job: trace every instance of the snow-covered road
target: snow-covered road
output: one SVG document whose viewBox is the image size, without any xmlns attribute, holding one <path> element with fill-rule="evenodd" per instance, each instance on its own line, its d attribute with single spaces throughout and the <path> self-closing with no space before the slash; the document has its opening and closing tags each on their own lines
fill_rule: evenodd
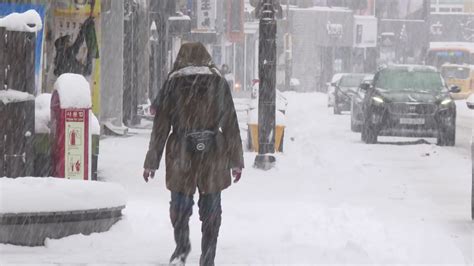
<svg viewBox="0 0 474 266">
<path fill-rule="evenodd" d="M 289 102 L 285 138 L 285 153 L 277 155 L 277 168 L 264 172 L 251 167 L 256 154 L 246 152 L 246 167 L 241 182 L 223 192 L 223 221 L 218 246 L 216 264 L 326 264 L 331 263 L 370 264 L 473 264 L 473 224 L 470 218 L 471 159 L 469 149 L 470 135 L 458 130 L 458 147 L 441 147 L 412 139 L 380 138 L 381 144 L 367 145 L 360 142 L 360 135 L 349 131 L 349 115 L 335 116 L 326 108 L 326 95 L 314 93 L 301 94 L 286 93 Z M 170 195 L 164 186 L 164 170 L 160 169 L 155 180 L 147 184 L 141 179 L 142 165 L 150 133 L 146 130 L 134 130 L 135 135 L 125 138 L 108 138 L 101 142 L 100 175 L 105 181 L 120 183 L 127 189 L 129 198 L 124 218 L 108 232 L 89 236 L 73 236 L 60 240 L 48 240 L 45 247 L 28 248 L 0 245 L 0 263 L 98 263 L 153 264 L 166 263 L 174 248 L 172 233 L 168 212 Z M 190 264 L 198 264 L 200 252 L 200 225 L 196 205 L 191 224 L 191 238 L 193 249 L 188 260 Z M 468 109 L 459 108 L 470 130 Z"/>
</svg>

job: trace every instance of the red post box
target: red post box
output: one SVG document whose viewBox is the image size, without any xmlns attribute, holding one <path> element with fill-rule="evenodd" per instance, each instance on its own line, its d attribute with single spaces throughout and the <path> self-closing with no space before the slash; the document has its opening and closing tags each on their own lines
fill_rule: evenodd
<svg viewBox="0 0 474 266">
<path fill-rule="evenodd" d="M 91 143 L 90 124 L 91 100 L 89 83 L 83 76 L 74 74 L 62 74 L 55 83 L 55 89 L 52 95 L 51 102 L 52 150 L 53 176 L 71 179 L 91 180 Z"/>
</svg>

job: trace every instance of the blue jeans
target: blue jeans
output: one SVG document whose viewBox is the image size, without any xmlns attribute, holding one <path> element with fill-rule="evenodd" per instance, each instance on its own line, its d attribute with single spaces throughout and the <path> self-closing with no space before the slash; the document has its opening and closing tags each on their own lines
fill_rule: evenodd
<svg viewBox="0 0 474 266">
<path fill-rule="evenodd" d="M 217 193 L 204 195 L 200 193 L 198 203 L 200 219 L 202 223 L 201 230 L 202 234 L 201 245 L 201 252 L 200 265 L 210 266 L 214 265 L 214 261 L 216 252 L 217 240 L 221 223 L 221 216 L 222 212 L 221 201 L 221 192 Z M 170 213 L 170 217 L 174 230 L 174 234 L 176 245 L 176 249 L 172 257 L 182 255 L 185 257 L 189 254 L 191 247 L 189 239 L 189 219 L 191 216 L 194 203 L 193 196 L 189 196 L 182 193 L 171 192 Z"/>
</svg>

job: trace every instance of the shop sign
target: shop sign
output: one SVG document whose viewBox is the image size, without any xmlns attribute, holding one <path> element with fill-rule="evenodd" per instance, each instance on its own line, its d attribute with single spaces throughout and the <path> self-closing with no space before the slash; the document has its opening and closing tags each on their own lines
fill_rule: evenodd
<svg viewBox="0 0 474 266">
<path fill-rule="evenodd" d="M 375 17 L 363 16 L 355 16 L 354 23 L 354 47 L 362 48 L 377 47 L 377 20 Z"/>
<path fill-rule="evenodd" d="M 216 0 L 198 0 L 197 3 L 197 29 L 200 30 L 210 30 L 214 31 L 215 29 L 216 13 Z"/>
</svg>

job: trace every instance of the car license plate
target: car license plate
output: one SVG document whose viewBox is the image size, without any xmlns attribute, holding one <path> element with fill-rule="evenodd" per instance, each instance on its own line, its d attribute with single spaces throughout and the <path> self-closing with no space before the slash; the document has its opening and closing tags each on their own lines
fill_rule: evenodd
<svg viewBox="0 0 474 266">
<path fill-rule="evenodd" d="M 425 119 L 423 118 L 400 118 L 400 124 L 413 125 L 421 125 L 425 124 Z"/>
</svg>

